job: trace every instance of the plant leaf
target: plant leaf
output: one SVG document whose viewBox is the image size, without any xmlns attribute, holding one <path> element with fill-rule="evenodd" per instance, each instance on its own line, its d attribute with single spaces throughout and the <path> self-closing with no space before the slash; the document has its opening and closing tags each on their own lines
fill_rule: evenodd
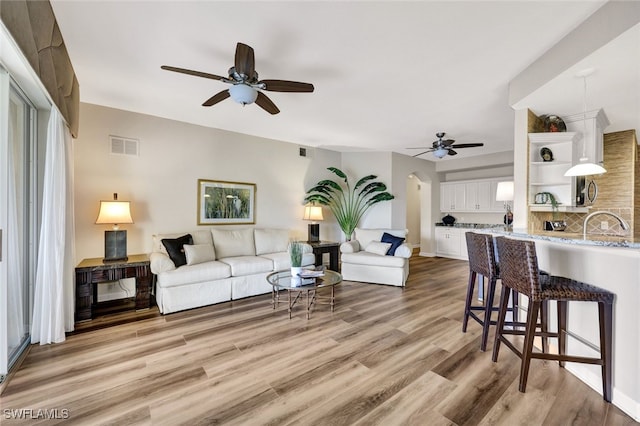
<svg viewBox="0 0 640 426">
<path fill-rule="evenodd" d="M 339 169 L 334 167 L 329 167 L 328 170 L 329 170 L 335 174 L 346 182 L 348 181 L 348 178 L 346 174 Z"/>
<path fill-rule="evenodd" d="M 354 187 L 354 191 L 356 189 L 366 182 L 370 180 L 375 179 L 378 177 L 374 175 L 369 175 L 362 178 L 358 181 Z"/>
</svg>

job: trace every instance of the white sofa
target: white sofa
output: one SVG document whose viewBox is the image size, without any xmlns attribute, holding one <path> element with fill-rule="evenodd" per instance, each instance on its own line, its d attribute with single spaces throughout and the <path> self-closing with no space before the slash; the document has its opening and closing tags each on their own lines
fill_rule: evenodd
<svg viewBox="0 0 640 426">
<path fill-rule="evenodd" d="M 409 274 L 409 259 L 412 253 L 411 247 L 405 242 L 400 243 L 392 256 L 386 254 L 389 245 L 381 242 L 384 233 L 397 237 L 405 239 L 407 234 L 406 230 L 386 229 L 364 229 L 356 228 L 352 240 L 340 245 L 341 257 L 341 273 L 344 280 L 365 282 L 398 286 L 404 286 Z"/>
<path fill-rule="evenodd" d="M 273 271 L 288 270 L 291 266 L 290 259 L 287 249 L 292 238 L 289 230 L 252 228 L 236 229 L 214 229 L 172 234 L 158 234 L 153 236 L 153 247 L 150 256 L 150 268 L 155 277 L 155 296 L 160 312 L 164 314 L 208 305 L 270 292 L 272 288 L 266 280 L 266 276 Z M 175 239 L 190 233 L 194 245 L 184 248 L 188 264 L 176 267 L 163 244 L 161 239 Z M 314 265 L 315 259 L 311 246 L 305 244 L 302 266 Z"/>
</svg>

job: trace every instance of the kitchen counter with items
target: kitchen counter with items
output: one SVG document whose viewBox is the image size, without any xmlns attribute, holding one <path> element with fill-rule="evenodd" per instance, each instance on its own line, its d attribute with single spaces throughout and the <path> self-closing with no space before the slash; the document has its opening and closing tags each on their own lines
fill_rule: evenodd
<svg viewBox="0 0 640 426">
<path fill-rule="evenodd" d="M 437 227 L 443 227 L 441 226 L 448 227 L 458 228 L 473 229 L 488 229 L 499 228 L 504 229 L 504 224 L 491 224 L 469 223 L 455 223 L 451 225 L 442 222 L 438 222 L 434 224 Z"/>
<path fill-rule="evenodd" d="M 487 231 L 492 233 L 499 234 L 516 238 L 523 238 L 576 245 L 597 246 L 636 249 L 640 249 L 640 241 L 632 236 L 623 236 L 592 234 L 587 234 L 585 239 L 582 233 L 570 233 L 562 231 L 540 231 L 532 234 L 523 229 L 515 229 L 511 231 L 504 230 L 504 227 L 486 227 Z"/>
</svg>

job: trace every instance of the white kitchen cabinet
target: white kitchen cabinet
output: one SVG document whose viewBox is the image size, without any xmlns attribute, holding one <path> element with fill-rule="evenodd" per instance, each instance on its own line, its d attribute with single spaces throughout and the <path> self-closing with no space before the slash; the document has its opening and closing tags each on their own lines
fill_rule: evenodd
<svg viewBox="0 0 640 426">
<path fill-rule="evenodd" d="M 513 180 L 513 177 L 502 177 L 500 178 L 481 179 L 469 181 L 444 182 L 440 184 L 440 209 L 442 213 L 459 212 L 472 212 L 477 213 L 498 212 L 504 212 L 504 203 L 495 201 L 498 182 Z"/>
<path fill-rule="evenodd" d="M 442 212 L 465 211 L 466 199 L 466 185 L 463 183 L 441 183 L 440 188 L 440 209 Z"/>
<path fill-rule="evenodd" d="M 442 257 L 452 258 L 464 260 L 468 260 L 465 232 L 469 230 L 465 228 L 458 228 L 452 227 L 438 226 L 435 228 L 436 244 L 436 255 Z"/>
<path fill-rule="evenodd" d="M 493 198 L 491 190 L 492 186 L 492 181 L 480 181 L 476 182 L 472 182 L 466 183 L 466 210 L 473 212 L 489 212 L 493 210 L 493 206 L 492 197 L 495 201 L 495 193 L 493 193 Z"/>
</svg>

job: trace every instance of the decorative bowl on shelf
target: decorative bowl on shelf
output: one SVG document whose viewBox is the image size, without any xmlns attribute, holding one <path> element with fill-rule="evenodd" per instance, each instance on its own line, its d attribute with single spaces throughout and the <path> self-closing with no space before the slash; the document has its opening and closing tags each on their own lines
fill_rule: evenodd
<svg viewBox="0 0 640 426">
<path fill-rule="evenodd" d="M 553 154 L 551 150 L 547 147 L 544 147 L 540 149 L 540 155 L 543 161 L 545 162 L 549 162 L 553 161 Z"/>
</svg>

